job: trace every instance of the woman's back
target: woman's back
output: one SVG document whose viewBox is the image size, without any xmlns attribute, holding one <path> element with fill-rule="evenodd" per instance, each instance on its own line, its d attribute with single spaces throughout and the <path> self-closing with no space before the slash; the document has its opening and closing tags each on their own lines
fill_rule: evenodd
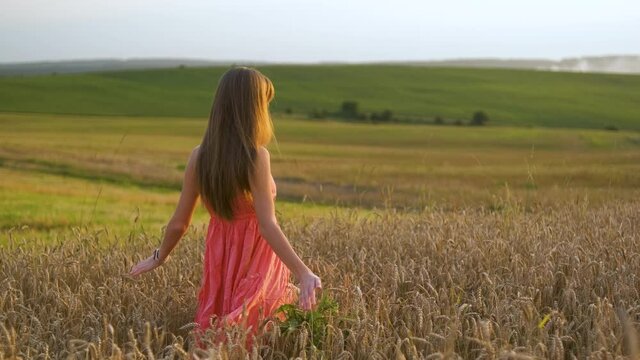
<svg viewBox="0 0 640 360">
<path fill-rule="evenodd" d="M 247 217 L 255 216 L 255 210 L 252 203 L 251 199 L 247 197 L 240 193 L 235 199 L 233 207 L 234 211 L 234 216 L 232 221 L 248 218 Z M 202 201 L 211 217 L 211 220 L 224 221 L 222 218 L 217 215 L 210 204 L 203 198 Z M 276 184 L 272 176 L 271 179 L 271 189 L 273 198 L 275 199 L 277 192 Z"/>
</svg>

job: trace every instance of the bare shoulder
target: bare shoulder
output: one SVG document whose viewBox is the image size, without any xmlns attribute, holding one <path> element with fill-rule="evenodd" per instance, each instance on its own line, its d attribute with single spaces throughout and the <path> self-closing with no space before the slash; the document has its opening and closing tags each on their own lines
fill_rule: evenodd
<svg viewBox="0 0 640 360">
<path fill-rule="evenodd" d="M 263 166 L 266 164 L 269 164 L 270 158 L 270 154 L 268 150 L 263 146 L 259 146 L 256 152 L 256 163 Z"/>
<path fill-rule="evenodd" d="M 190 155 L 190 161 L 195 161 L 197 158 L 199 154 L 200 148 L 200 144 L 199 144 L 193 148 Z"/>
<path fill-rule="evenodd" d="M 192 149 L 188 159 L 187 162 L 186 170 L 187 172 L 191 172 L 196 171 L 193 169 L 195 169 L 198 158 L 199 153 L 200 145 L 198 145 Z"/>
<path fill-rule="evenodd" d="M 200 148 L 200 144 L 197 145 L 193 148 L 191 153 L 193 154 L 191 155 L 197 155 L 199 152 Z"/>
<path fill-rule="evenodd" d="M 268 159 L 270 156 L 270 154 L 266 147 L 262 146 L 259 146 L 257 150 L 257 155 L 260 156 L 266 157 Z"/>
</svg>

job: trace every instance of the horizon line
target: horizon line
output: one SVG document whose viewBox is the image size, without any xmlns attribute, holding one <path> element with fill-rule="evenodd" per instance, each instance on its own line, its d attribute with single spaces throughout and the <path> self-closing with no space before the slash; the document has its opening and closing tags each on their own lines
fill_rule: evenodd
<svg viewBox="0 0 640 360">
<path fill-rule="evenodd" d="M 191 57 L 103 57 L 81 58 L 49 59 L 0 62 L 0 66 L 13 65 L 42 64 L 55 63 L 110 61 L 118 62 L 137 61 L 182 61 L 225 64 L 247 63 L 276 65 L 280 64 L 287 65 L 311 65 L 334 64 L 355 64 L 402 63 L 426 63 L 433 62 L 466 61 L 491 60 L 496 61 L 544 61 L 557 62 L 589 58 L 630 57 L 640 58 L 640 54 L 601 54 L 597 55 L 588 55 L 570 56 L 558 58 L 546 57 L 456 57 L 424 59 L 406 59 L 366 60 L 353 61 L 345 60 L 294 61 L 251 60 L 243 59 L 218 59 Z"/>
</svg>

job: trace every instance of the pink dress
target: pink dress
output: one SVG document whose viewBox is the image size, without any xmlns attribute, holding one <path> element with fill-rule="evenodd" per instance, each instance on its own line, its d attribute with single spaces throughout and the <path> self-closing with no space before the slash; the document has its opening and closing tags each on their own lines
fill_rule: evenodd
<svg viewBox="0 0 640 360">
<path fill-rule="evenodd" d="M 252 201 L 240 195 L 236 200 L 233 220 L 228 221 L 216 216 L 208 203 L 204 202 L 211 216 L 206 237 L 203 264 L 203 275 L 198 296 L 198 304 L 195 316 L 196 327 L 195 332 L 200 335 L 209 327 L 211 318 L 219 318 L 219 327 L 225 322 L 229 324 L 246 324 L 249 331 L 247 346 L 251 346 L 252 342 L 251 335 L 257 334 L 264 319 L 274 314 L 275 310 L 282 304 L 295 302 L 297 298 L 297 289 L 290 281 L 290 271 L 282 262 L 259 232 L 259 225 Z M 275 199 L 276 191 L 275 182 L 272 177 L 272 192 Z M 220 336 L 215 342 L 224 341 L 224 337 Z M 197 339 L 198 346 L 202 347 L 202 343 Z"/>
</svg>

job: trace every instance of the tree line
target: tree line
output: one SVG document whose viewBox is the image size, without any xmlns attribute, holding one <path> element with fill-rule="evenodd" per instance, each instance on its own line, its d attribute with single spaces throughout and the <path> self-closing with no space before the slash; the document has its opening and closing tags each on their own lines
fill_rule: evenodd
<svg viewBox="0 0 640 360">
<path fill-rule="evenodd" d="M 331 112 L 324 109 L 314 109 L 308 114 L 308 118 L 315 119 L 338 118 L 357 122 L 380 123 L 412 123 L 425 124 L 432 123 L 438 125 L 452 124 L 453 125 L 468 125 L 479 126 L 486 125 L 490 120 L 488 114 L 481 110 L 475 111 L 468 120 L 454 119 L 450 119 L 446 120 L 440 116 L 436 116 L 432 118 L 416 118 L 397 116 L 389 109 L 385 109 L 381 111 L 366 112 L 360 111 L 358 102 L 349 100 L 342 102 L 341 107 L 336 111 Z M 285 113 L 292 113 L 291 108 L 286 108 Z"/>
</svg>

